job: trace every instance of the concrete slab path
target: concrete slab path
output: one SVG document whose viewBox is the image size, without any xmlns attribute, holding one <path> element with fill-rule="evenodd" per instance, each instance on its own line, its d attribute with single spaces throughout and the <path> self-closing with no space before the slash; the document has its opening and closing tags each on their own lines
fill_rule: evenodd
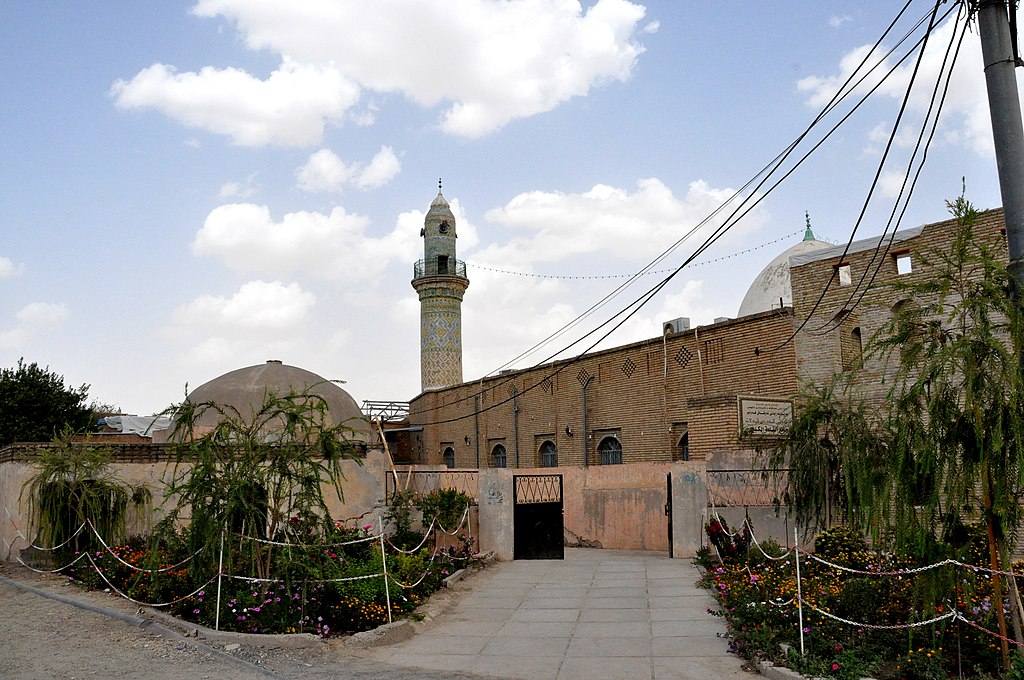
<svg viewBox="0 0 1024 680">
<path fill-rule="evenodd" d="M 742 668 L 742 659 L 728 652 L 723 620 L 706 613 L 715 603 L 708 593 L 695 585 L 699 574 L 689 561 L 647 552 L 566 549 L 564 560 L 520 561 L 495 564 L 472 577 L 470 589 L 443 614 L 425 626 L 413 639 L 369 652 L 370 657 L 395 665 L 536 680 L 669 680 L 751 678 Z"/>
</svg>

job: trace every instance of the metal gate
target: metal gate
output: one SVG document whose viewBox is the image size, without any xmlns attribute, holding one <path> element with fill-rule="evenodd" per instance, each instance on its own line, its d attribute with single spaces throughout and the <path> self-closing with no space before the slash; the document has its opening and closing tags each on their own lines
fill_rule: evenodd
<svg viewBox="0 0 1024 680">
<path fill-rule="evenodd" d="M 563 520 L 562 475 L 558 474 L 542 475 L 513 475 L 514 497 L 514 544 L 513 559 L 564 559 L 564 524 Z"/>
<path fill-rule="evenodd" d="M 666 502 L 664 508 L 664 512 L 668 519 L 667 523 L 668 535 L 669 557 L 672 558 L 674 557 L 673 551 L 674 545 L 672 505 L 672 475 L 670 471 L 667 475 L 667 485 Z"/>
</svg>

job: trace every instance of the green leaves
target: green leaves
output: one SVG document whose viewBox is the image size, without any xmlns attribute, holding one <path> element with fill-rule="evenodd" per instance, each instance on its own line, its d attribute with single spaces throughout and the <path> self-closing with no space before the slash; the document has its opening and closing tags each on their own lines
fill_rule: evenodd
<svg viewBox="0 0 1024 680">
<path fill-rule="evenodd" d="M 55 440 L 55 447 L 37 449 L 38 457 L 32 462 L 35 472 L 22 488 L 22 498 L 27 494 L 31 518 L 39 541 L 45 546 L 57 546 L 69 541 L 72 549 L 82 551 L 98 545 L 91 529 L 86 529 L 75 535 L 82 524 L 89 522 L 106 542 L 123 541 L 128 503 L 138 507 L 147 507 L 151 499 L 150 491 L 144 487 L 132 487 L 119 479 L 111 467 L 111 454 L 108 449 L 93 446 L 90 441 L 78 442 L 73 440 L 74 432 L 67 427 Z"/>
<path fill-rule="evenodd" d="M 186 401 L 172 410 L 176 422 L 170 438 L 176 445 L 176 459 L 168 471 L 168 496 L 174 504 L 169 514 L 175 519 L 189 517 L 191 548 L 215 547 L 203 554 L 216 555 L 222 533 L 266 537 L 278 536 L 293 517 L 318 518 L 324 532 L 332 528 L 325 489 L 342 497 L 343 460 L 358 459 L 359 450 L 351 438 L 352 428 L 331 423 L 325 399 L 310 391 L 292 391 L 282 396 L 268 391 L 260 404 L 246 415 L 232 407 L 210 402 L 194 403 Z M 243 540 L 239 562 L 250 565 L 255 576 L 267 577 L 275 547 Z M 209 413 L 216 414 L 215 426 L 200 425 Z"/>
<path fill-rule="evenodd" d="M 85 404 L 88 394 L 88 385 L 72 388 L 66 387 L 62 376 L 40 367 L 36 363 L 26 364 L 20 358 L 17 367 L 0 369 L 0 446 L 16 442 L 48 442 L 68 426 L 75 431 L 84 431 L 90 427 L 91 411 Z"/>
</svg>

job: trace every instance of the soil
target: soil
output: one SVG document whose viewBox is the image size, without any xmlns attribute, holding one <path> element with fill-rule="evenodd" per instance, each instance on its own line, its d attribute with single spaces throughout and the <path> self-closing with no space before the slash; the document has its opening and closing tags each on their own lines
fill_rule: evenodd
<svg viewBox="0 0 1024 680">
<path fill-rule="evenodd" d="M 118 596 L 104 592 L 83 590 L 59 576 L 34 572 L 4 564 L 0 568 L 0 668 L 0 677 L 9 680 L 80 680 L 89 678 L 183 680 L 214 679 L 232 680 L 265 677 L 290 679 L 334 678 L 358 680 L 478 680 L 480 676 L 387 666 L 361 658 L 358 651 L 345 646 L 343 638 L 324 642 L 315 638 L 279 640 L 273 635 L 254 644 L 243 637 L 208 639 L 191 631 L 187 624 L 176 625 Z M 50 597 L 8 583 L 8 579 L 24 586 L 44 591 Z"/>
</svg>

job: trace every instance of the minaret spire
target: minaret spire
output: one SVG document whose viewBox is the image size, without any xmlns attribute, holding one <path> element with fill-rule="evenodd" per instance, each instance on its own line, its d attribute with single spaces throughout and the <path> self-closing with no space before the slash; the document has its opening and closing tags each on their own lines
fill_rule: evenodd
<svg viewBox="0 0 1024 680">
<path fill-rule="evenodd" d="M 431 203 L 426 215 L 421 233 L 424 239 L 424 258 L 415 264 L 412 286 L 418 292 L 421 305 L 421 386 L 423 391 L 459 384 L 462 379 L 461 305 L 464 293 L 469 284 L 465 263 L 456 259 L 456 221 L 449 205 L 441 193 L 442 181 L 438 179 L 438 194 Z"/>
</svg>

